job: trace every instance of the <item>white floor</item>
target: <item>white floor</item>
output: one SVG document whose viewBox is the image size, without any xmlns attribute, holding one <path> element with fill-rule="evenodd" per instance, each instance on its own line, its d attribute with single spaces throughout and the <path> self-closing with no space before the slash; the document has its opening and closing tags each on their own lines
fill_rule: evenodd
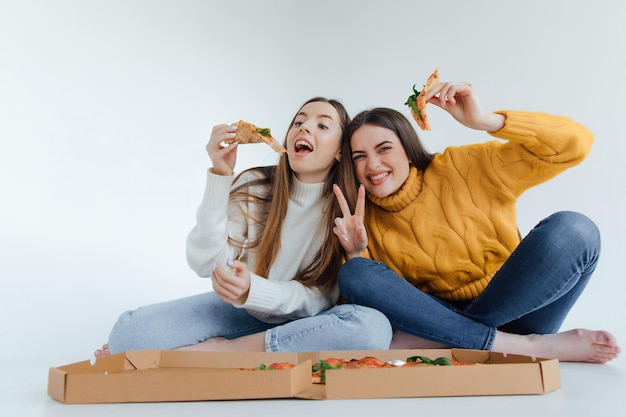
<svg viewBox="0 0 626 417">
<path fill-rule="evenodd" d="M 626 361 L 619 358 L 616 362 L 606 365 L 561 363 L 562 388 L 547 394 L 527 396 L 425 398 L 405 399 L 339 400 L 316 401 L 298 400 L 230 401 L 161 403 L 76 405 L 67 405 L 59 403 L 47 396 L 47 368 L 43 366 L 27 366 L 16 364 L 3 365 L 0 389 L 0 415 L 14 417 L 47 416 L 86 416 L 94 417 L 129 416 L 227 416 L 231 415 L 258 416 L 308 416 L 366 415 L 421 416 L 539 416 L 596 416 L 623 415 L 626 410 Z"/>
<path fill-rule="evenodd" d="M 585 163 L 525 194 L 519 203 L 520 228 L 524 234 L 541 218 L 557 210 L 578 210 L 597 220 L 603 235 L 601 262 L 585 292 L 570 313 L 562 330 L 579 327 L 612 331 L 626 350 L 624 255 L 626 251 L 626 194 L 616 186 L 624 175 L 623 105 L 626 83 L 619 82 L 626 70 L 619 51 L 626 36 L 626 2 L 619 0 L 576 2 L 565 0 L 513 2 L 450 0 L 438 2 L 359 0 L 301 2 L 278 0 L 218 0 L 0 1 L 0 115 L 0 196 L 0 417 L 63 416 L 270 416 L 274 417 L 355 415 L 404 416 L 626 416 L 626 355 L 609 365 L 561 364 L 562 388 L 542 396 L 325 401 L 292 400 L 94 405 L 63 405 L 46 396 L 48 368 L 86 359 L 106 338 L 119 313 L 127 309 L 210 290 L 210 282 L 198 278 L 185 261 L 184 243 L 200 199 L 209 160 L 203 150 L 212 125 L 248 116 L 282 132 L 296 106 L 313 95 L 328 95 L 345 103 L 352 116 L 369 106 L 388 105 L 400 110 L 411 85 L 438 67 L 446 79 L 474 82 L 486 109 L 513 108 L 567 115 L 588 126 L 597 138 Z M 482 133 L 463 130 L 444 113 L 433 110 L 434 132 L 422 133 L 430 152 L 445 146 L 486 140 Z M 276 154 L 262 146 L 239 150 L 237 170 L 273 163 Z M 269 63 L 249 72 L 249 55 L 230 52 L 262 50 Z M 416 24 L 429 39 L 416 50 L 415 36 L 406 36 Z M 269 22 L 261 31 L 257 22 Z"/>
</svg>

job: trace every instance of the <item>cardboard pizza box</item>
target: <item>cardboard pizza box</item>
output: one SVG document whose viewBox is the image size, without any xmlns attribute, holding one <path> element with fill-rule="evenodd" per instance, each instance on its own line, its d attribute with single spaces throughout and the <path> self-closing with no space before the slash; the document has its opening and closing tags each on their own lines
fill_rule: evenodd
<svg viewBox="0 0 626 417">
<path fill-rule="evenodd" d="M 288 353 L 214 352 L 154 351 L 130 351 L 97 359 L 93 365 L 90 360 L 49 369 L 48 395 L 62 403 L 109 403 L 256 399 L 279 398 L 291 398 L 311 384 L 311 360 L 306 358 L 306 354 Z M 294 368 L 283 370 L 253 370 L 262 364 L 269 365 L 276 362 L 288 362 L 298 365 Z"/>
<path fill-rule="evenodd" d="M 304 399 L 348 399 L 494 395 L 544 394 L 560 387 L 559 363 L 557 359 L 534 359 L 529 357 L 463 349 L 436 349 L 432 350 L 329 351 L 298 353 L 155 351 L 131 351 L 97 359 L 95 363 L 84 361 L 49 369 L 48 395 L 62 403 L 109 403 L 299 398 Z M 326 384 L 312 384 L 312 365 L 325 358 L 359 359 L 370 355 L 383 360 L 405 360 L 412 356 L 426 356 L 433 359 L 444 356 L 471 365 L 437 366 L 427 365 L 403 368 L 326 370 Z M 269 365 L 278 362 L 288 362 L 297 366 L 284 370 L 254 371 L 262 364 Z"/>
<path fill-rule="evenodd" d="M 371 356 L 387 361 L 400 359 L 404 361 L 411 356 L 424 356 L 434 359 L 442 356 L 466 364 L 450 366 L 421 365 L 416 367 L 371 369 L 339 369 L 326 371 L 326 381 L 324 385 L 313 385 L 299 394 L 298 398 L 323 399 L 394 398 L 413 397 L 468 396 L 543 394 L 558 389 L 561 385 L 558 359 L 535 359 L 525 356 L 504 354 L 486 351 L 455 349 L 433 349 L 429 350 L 342 351 L 327 351 L 318 353 L 318 359 L 334 358 L 355 359 Z"/>
</svg>

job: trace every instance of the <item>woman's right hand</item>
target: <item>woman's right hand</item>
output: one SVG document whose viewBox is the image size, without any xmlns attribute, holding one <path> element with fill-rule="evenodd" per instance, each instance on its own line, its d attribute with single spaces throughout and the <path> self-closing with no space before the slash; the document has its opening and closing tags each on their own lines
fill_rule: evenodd
<svg viewBox="0 0 626 417">
<path fill-rule="evenodd" d="M 222 143 L 227 140 L 231 140 L 235 136 L 236 126 L 221 124 L 213 127 L 210 139 L 206 146 L 207 152 L 212 162 L 213 170 L 214 174 L 227 176 L 233 174 L 236 162 L 237 150 L 237 141 L 227 146 L 222 146 Z"/>
<path fill-rule="evenodd" d="M 440 107 L 449 113 L 459 122 L 469 128 L 494 132 L 502 128 L 504 124 L 504 117 L 500 114 L 485 111 L 480 102 L 472 84 L 465 82 L 443 82 L 432 87 L 428 92 L 426 97 L 428 102 Z"/>
<path fill-rule="evenodd" d="M 352 214 L 346 199 L 341 190 L 337 185 L 333 185 L 333 189 L 341 209 L 343 216 L 335 218 L 335 226 L 333 230 L 340 242 L 346 253 L 346 260 L 361 256 L 367 247 L 368 239 L 364 224 L 365 198 L 365 190 L 363 185 L 359 185 L 358 196 L 354 214 Z"/>
</svg>

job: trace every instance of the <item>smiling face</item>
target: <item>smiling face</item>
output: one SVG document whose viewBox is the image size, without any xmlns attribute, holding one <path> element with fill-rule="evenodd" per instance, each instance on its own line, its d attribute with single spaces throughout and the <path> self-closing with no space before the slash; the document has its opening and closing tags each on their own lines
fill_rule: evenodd
<svg viewBox="0 0 626 417">
<path fill-rule="evenodd" d="M 380 198 L 388 196 L 399 190 L 408 177 L 410 168 L 410 161 L 400 140 L 394 131 L 384 127 L 368 124 L 364 124 L 353 132 L 350 143 L 352 151 L 351 155 L 358 180 L 362 183 L 368 192 Z"/>
<path fill-rule="evenodd" d="M 315 183 L 324 182 L 331 168 L 340 158 L 340 149 L 342 130 L 339 114 L 333 105 L 325 102 L 317 101 L 308 103 L 302 107 L 296 116 L 292 125 L 287 134 L 286 142 L 288 153 L 289 163 L 299 181 L 307 183 Z"/>
</svg>

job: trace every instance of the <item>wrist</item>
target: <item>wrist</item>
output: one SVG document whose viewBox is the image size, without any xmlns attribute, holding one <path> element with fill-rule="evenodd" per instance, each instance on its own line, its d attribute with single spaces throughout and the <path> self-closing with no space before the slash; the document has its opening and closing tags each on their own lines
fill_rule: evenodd
<svg viewBox="0 0 626 417">
<path fill-rule="evenodd" d="M 484 124 L 483 129 L 488 132 L 496 132 L 504 127 L 505 120 L 505 116 L 501 114 L 497 113 L 490 113 L 486 119 Z"/>
<path fill-rule="evenodd" d="M 345 258 L 346 256 L 346 260 L 349 260 L 355 258 L 362 257 L 363 253 L 363 251 L 359 252 L 356 252 L 346 253 Z"/>
<path fill-rule="evenodd" d="M 234 172 L 233 170 L 223 170 L 214 168 L 210 168 L 209 171 L 214 174 L 216 175 L 223 176 L 232 176 Z"/>
</svg>

